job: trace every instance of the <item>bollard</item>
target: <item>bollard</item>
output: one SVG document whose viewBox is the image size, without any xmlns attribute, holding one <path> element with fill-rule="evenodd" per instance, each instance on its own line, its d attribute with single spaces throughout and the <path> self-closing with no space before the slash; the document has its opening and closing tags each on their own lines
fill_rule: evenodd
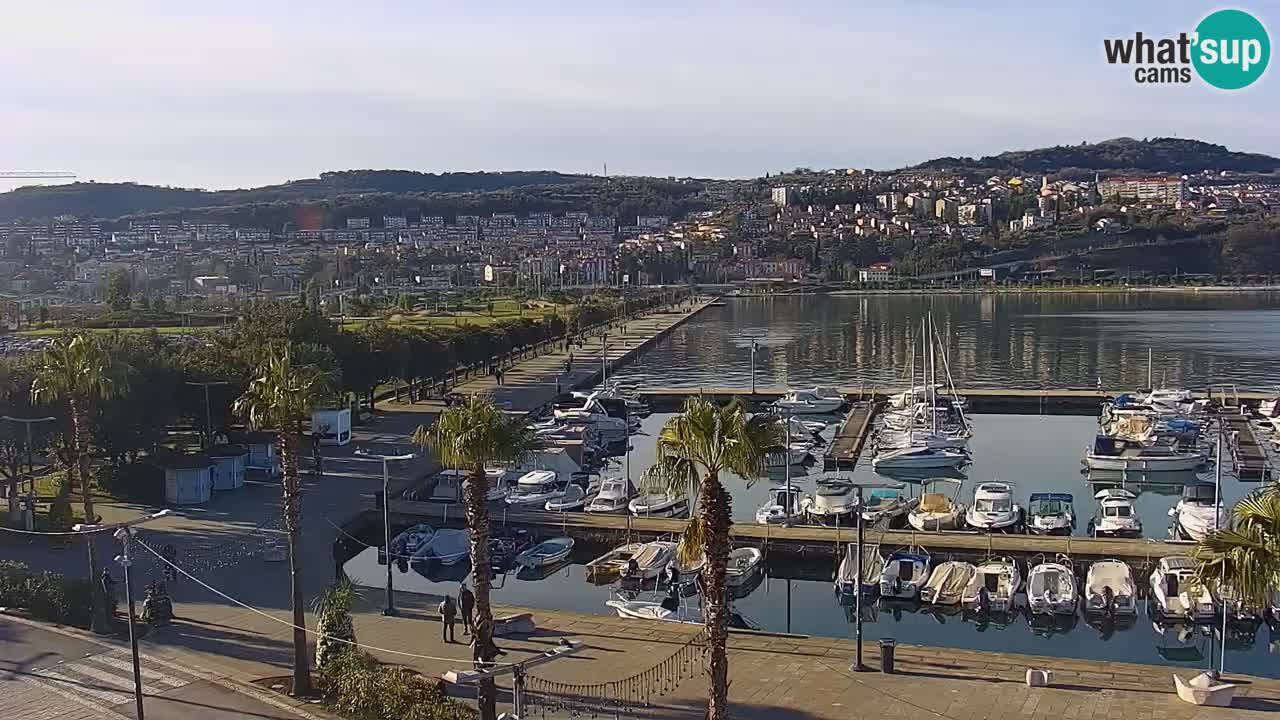
<svg viewBox="0 0 1280 720">
<path fill-rule="evenodd" d="M 887 674 L 894 674 L 896 640 L 889 638 L 881 638 L 879 642 L 881 672 Z"/>
</svg>

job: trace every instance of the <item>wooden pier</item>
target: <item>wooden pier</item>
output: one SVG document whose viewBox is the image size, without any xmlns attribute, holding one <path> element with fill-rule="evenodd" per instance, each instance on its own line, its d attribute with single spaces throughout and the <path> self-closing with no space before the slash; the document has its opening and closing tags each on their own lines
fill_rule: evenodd
<svg viewBox="0 0 1280 720">
<path fill-rule="evenodd" d="M 887 548 L 917 546 L 939 556 L 982 558 L 990 555 L 1028 557 L 1042 554 L 1051 558 L 1060 553 L 1078 560 L 1114 558 L 1142 566 L 1165 556 L 1190 553 L 1194 544 L 1160 540 L 990 534 L 971 532 L 928 532 L 864 529 L 864 542 L 877 543 Z M 545 535 L 567 535 L 583 541 L 614 543 L 676 535 L 684 530 L 688 520 L 572 512 L 563 513 L 502 508 L 491 512 L 491 522 L 496 527 L 520 527 Z M 736 522 L 731 531 L 735 543 L 801 554 L 822 553 L 840 555 L 843 545 L 856 540 L 856 527 L 778 526 Z M 462 505 L 426 502 L 392 501 L 390 508 L 393 518 L 400 523 L 429 522 L 433 524 L 462 525 Z"/>
<path fill-rule="evenodd" d="M 850 469 L 855 466 L 873 426 L 873 422 L 880 406 L 878 401 L 855 401 L 832 440 L 823 458 L 825 470 Z"/>
<path fill-rule="evenodd" d="M 1224 428 L 1228 435 L 1237 475 L 1242 480 L 1261 480 L 1268 479 L 1270 475 L 1266 454 L 1258 441 L 1251 421 L 1248 416 L 1237 414 L 1221 415 Z"/>
</svg>

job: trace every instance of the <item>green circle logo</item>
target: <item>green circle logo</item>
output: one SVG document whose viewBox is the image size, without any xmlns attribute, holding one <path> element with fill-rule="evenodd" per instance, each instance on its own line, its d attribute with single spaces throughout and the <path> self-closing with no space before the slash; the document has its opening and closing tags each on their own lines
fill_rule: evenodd
<svg viewBox="0 0 1280 720">
<path fill-rule="evenodd" d="M 1192 60 L 1197 72 L 1204 81 L 1217 88 L 1227 90 L 1241 89 L 1253 83 L 1263 74 L 1269 61 L 1270 45 L 1266 29 L 1256 18 L 1244 11 L 1227 9 L 1217 11 L 1204 18 L 1196 28 L 1196 40 Z"/>
</svg>

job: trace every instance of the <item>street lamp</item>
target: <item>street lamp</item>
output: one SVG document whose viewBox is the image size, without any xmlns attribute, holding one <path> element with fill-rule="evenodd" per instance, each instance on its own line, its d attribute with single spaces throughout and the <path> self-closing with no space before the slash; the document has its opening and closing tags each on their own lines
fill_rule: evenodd
<svg viewBox="0 0 1280 720">
<path fill-rule="evenodd" d="M 856 619 L 855 626 L 856 654 L 855 661 L 848 666 L 851 672 L 862 672 L 868 669 L 863 663 L 863 634 L 862 623 L 863 597 L 862 588 L 864 535 L 861 515 L 864 507 L 862 492 L 864 488 L 877 488 L 900 489 L 906 487 L 902 482 L 879 480 L 855 480 L 847 481 L 856 489 L 857 505 L 855 520 L 857 524 L 855 573 L 857 578 L 855 599 Z"/>
<path fill-rule="evenodd" d="M 185 384 L 191 386 L 203 387 L 206 403 L 206 433 L 207 443 L 206 450 L 213 445 L 211 423 L 211 410 L 209 392 L 209 386 L 216 386 L 229 385 L 227 381 L 221 381 L 199 382 L 189 381 Z"/>
<path fill-rule="evenodd" d="M 358 456 L 382 461 L 383 473 L 383 493 L 384 537 L 386 561 L 386 573 L 385 606 L 383 612 L 384 616 L 393 616 L 397 614 L 394 605 L 392 563 L 392 554 L 390 542 L 389 509 L 389 498 L 388 494 L 389 472 L 388 462 L 413 459 L 417 457 L 415 453 L 395 455 L 381 455 L 371 453 L 358 449 L 353 453 Z"/>
<path fill-rule="evenodd" d="M 72 531 L 79 533 L 89 533 L 115 527 L 117 528 L 113 536 L 122 543 L 122 554 L 115 558 L 123 567 L 129 623 L 129 633 L 132 657 L 136 711 L 137 720 L 144 720 L 143 701 L 143 689 L 141 679 L 139 654 L 137 640 L 135 607 L 131 584 L 131 542 L 134 534 L 133 527 L 170 515 L 169 509 L 163 509 L 155 513 L 130 521 L 113 525 L 75 524 Z M 91 578 L 91 582 L 98 582 L 96 578 Z M 94 542 L 91 537 L 88 542 Z"/>
<path fill-rule="evenodd" d="M 752 341 L 750 349 L 751 366 L 750 370 L 751 378 L 751 393 L 754 397 L 756 393 L 755 362 L 755 357 L 758 347 L 757 341 L 753 340 Z"/>
</svg>

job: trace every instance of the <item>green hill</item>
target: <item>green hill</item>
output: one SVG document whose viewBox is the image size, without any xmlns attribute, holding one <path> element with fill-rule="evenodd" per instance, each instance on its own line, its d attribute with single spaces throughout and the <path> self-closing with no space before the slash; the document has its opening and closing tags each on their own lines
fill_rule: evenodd
<svg viewBox="0 0 1280 720">
<path fill-rule="evenodd" d="M 966 172 L 1081 175 L 1095 173 L 1153 172 L 1178 174 L 1225 170 L 1241 173 L 1272 173 L 1280 169 L 1280 159 L 1262 154 L 1230 151 L 1224 146 L 1184 138 L 1155 138 L 1140 140 L 1123 137 L 1094 143 L 1005 152 L 976 159 L 969 157 L 945 157 L 933 159 L 911 168 L 925 170 L 948 170 Z"/>
</svg>

